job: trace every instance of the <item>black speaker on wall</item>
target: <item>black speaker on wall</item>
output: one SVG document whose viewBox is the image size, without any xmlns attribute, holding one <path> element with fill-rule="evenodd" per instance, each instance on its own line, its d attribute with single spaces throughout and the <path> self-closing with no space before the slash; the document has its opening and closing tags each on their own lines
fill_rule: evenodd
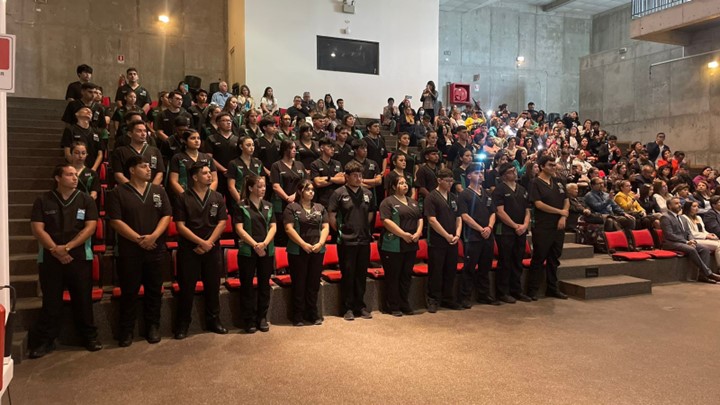
<svg viewBox="0 0 720 405">
<path fill-rule="evenodd" d="M 199 77 L 190 75 L 186 75 L 184 79 L 184 81 L 188 86 L 190 89 L 195 90 L 202 88 L 202 79 Z"/>
</svg>

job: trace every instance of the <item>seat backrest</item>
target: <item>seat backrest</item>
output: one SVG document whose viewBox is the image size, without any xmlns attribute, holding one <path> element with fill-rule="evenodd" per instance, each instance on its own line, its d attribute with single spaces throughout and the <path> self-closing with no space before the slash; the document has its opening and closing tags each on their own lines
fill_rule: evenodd
<svg viewBox="0 0 720 405">
<path fill-rule="evenodd" d="M 462 259 L 464 256 L 464 245 L 462 239 L 459 239 L 458 242 L 457 246 L 458 250 L 458 257 Z"/>
<path fill-rule="evenodd" d="M 225 269 L 227 274 L 236 273 L 238 272 L 238 264 L 237 260 L 238 256 L 238 249 L 225 249 Z"/>
<path fill-rule="evenodd" d="M 223 231 L 224 234 L 229 234 L 233 233 L 233 230 L 232 219 L 231 215 L 228 215 L 225 228 Z"/>
<path fill-rule="evenodd" d="M 530 242 L 526 239 L 525 249 L 524 256 L 526 258 L 530 258 L 532 255 L 532 248 Z"/>
<path fill-rule="evenodd" d="M 380 229 L 384 228 L 383 223 L 382 219 L 381 221 L 380 213 L 378 212 L 376 212 L 375 216 L 375 220 L 374 229 Z"/>
<path fill-rule="evenodd" d="M 372 242 L 370 245 L 370 262 L 379 263 L 381 262 L 381 258 L 377 242 Z"/>
<path fill-rule="evenodd" d="M 95 232 L 95 236 L 96 242 L 100 242 L 104 241 L 105 237 L 105 233 L 104 222 L 101 218 L 97 220 L 97 224 Z"/>
<path fill-rule="evenodd" d="M 99 282 L 100 280 L 100 276 L 101 260 L 99 255 L 95 254 L 93 256 L 92 269 L 92 273 L 91 277 L 93 282 Z"/>
<path fill-rule="evenodd" d="M 654 242 L 651 234 L 648 229 L 643 229 L 639 230 L 632 230 L 632 236 L 634 240 L 635 247 L 640 248 L 645 248 L 650 249 L 654 248 Z"/>
<path fill-rule="evenodd" d="M 429 258 L 427 240 L 423 239 L 422 239 L 418 241 L 418 246 L 419 248 L 416 255 L 416 258 L 420 260 L 428 260 Z"/>
<path fill-rule="evenodd" d="M 173 218 L 172 217 L 166 232 L 168 237 L 174 237 L 178 235 L 177 228 Z"/>
<path fill-rule="evenodd" d="M 613 231 L 609 232 L 605 232 L 605 236 L 608 252 L 612 253 L 618 250 L 629 250 L 629 247 L 627 239 L 623 231 Z"/>
<path fill-rule="evenodd" d="M 662 229 L 655 229 L 655 231 L 658 237 L 658 241 L 661 246 L 664 242 L 664 235 Z"/>
<path fill-rule="evenodd" d="M 323 261 L 323 266 L 333 266 L 338 265 L 339 261 L 337 247 L 337 245 L 333 244 L 326 244 L 325 246 L 326 250 L 325 255 Z"/>
<path fill-rule="evenodd" d="M 276 272 L 279 270 L 283 270 L 289 267 L 289 261 L 287 252 L 285 247 L 275 247 L 275 258 Z"/>
</svg>

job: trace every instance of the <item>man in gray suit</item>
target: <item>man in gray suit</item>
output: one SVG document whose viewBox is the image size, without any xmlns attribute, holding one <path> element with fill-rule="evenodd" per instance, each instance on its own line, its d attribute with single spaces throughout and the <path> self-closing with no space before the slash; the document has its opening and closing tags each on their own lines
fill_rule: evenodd
<svg viewBox="0 0 720 405">
<path fill-rule="evenodd" d="M 720 196 L 714 196 L 710 198 L 710 202 L 711 208 L 703 215 L 703 219 L 705 226 L 707 232 L 713 233 L 720 238 Z"/>
<path fill-rule="evenodd" d="M 720 280 L 720 275 L 712 273 L 709 266 L 710 262 L 711 252 L 705 247 L 697 243 L 690 232 L 689 225 L 682 217 L 681 206 L 679 198 L 673 197 L 667 202 L 668 212 L 661 216 L 660 223 L 664 236 L 665 241 L 662 246 L 663 249 L 677 251 L 684 253 L 699 269 L 698 281 L 713 284 Z"/>
</svg>

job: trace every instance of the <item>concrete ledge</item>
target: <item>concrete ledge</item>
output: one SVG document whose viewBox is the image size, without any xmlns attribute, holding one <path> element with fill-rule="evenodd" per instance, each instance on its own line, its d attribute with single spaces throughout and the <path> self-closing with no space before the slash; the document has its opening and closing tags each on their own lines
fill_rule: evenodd
<svg viewBox="0 0 720 405">
<path fill-rule="evenodd" d="M 568 280 L 561 280 L 559 286 L 561 291 L 573 297 L 587 300 L 590 299 L 598 299 L 651 293 L 652 289 L 652 282 L 648 280 L 622 275 L 617 276 L 610 276 Z"/>
</svg>

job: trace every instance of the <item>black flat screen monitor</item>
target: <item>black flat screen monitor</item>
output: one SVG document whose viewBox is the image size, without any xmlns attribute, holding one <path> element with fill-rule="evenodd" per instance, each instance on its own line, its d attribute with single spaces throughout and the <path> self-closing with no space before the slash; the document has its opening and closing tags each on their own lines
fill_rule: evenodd
<svg viewBox="0 0 720 405">
<path fill-rule="evenodd" d="M 379 43 L 373 42 L 318 36 L 317 37 L 317 70 L 324 70 L 357 73 L 379 75 Z"/>
</svg>

